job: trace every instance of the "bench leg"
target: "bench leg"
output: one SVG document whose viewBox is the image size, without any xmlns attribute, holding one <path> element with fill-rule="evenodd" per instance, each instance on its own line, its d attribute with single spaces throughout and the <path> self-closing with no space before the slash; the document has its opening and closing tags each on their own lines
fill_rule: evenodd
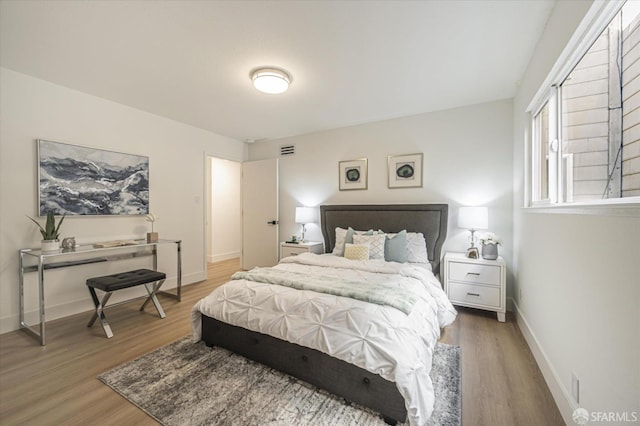
<svg viewBox="0 0 640 426">
<path fill-rule="evenodd" d="M 96 308 L 87 326 L 88 327 L 93 326 L 95 320 L 99 317 L 103 329 L 107 338 L 113 337 L 113 334 L 109 324 L 103 311 L 108 301 L 112 294 L 111 292 L 105 293 L 102 300 L 100 301 L 97 296 L 95 290 L 91 287 L 89 288 L 90 293 Z"/>
<path fill-rule="evenodd" d="M 157 310 L 159 314 L 160 318 L 165 318 L 166 315 L 156 296 L 157 292 L 164 282 L 166 280 L 161 280 L 154 283 L 147 283 L 143 285 L 147 291 L 149 295 L 141 307 L 139 311 L 143 311 L 148 302 L 151 300 Z"/>
</svg>

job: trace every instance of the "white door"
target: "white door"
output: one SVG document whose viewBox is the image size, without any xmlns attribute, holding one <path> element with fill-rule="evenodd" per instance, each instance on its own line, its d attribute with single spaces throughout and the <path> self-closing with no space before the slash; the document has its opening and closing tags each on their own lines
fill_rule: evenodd
<svg viewBox="0 0 640 426">
<path fill-rule="evenodd" d="M 243 269 L 247 270 L 257 266 L 274 266 L 278 261 L 278 158 L 258 161 L 246 162 L 242 164 L 242 173 L 243 177 L 242 186 L 243 222 L 243 249 L 242 263 Z"/>
</svg>

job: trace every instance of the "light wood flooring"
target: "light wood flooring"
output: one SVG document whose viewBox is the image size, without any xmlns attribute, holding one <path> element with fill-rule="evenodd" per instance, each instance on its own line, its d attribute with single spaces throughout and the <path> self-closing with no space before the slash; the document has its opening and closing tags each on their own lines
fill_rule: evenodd
<svg viewBox="0 0 640 426">
<path fill-rule="evenodd" d="M 210 265 L 207 281 L 182 287 L 182 302 L 159 295 L 168 318 L 160 320 L 152 306 L 143 313 L 138 311 L 140 300 L 113 307 L 106 311 L 114 333 L 113 339 L 106 339 L 99 324 L 86 328 L 89 312 L 68 317 L 47 323 L 47 345 L 43 348 L 32 337 L 21 331 L 0 335 L 0 425 L 156 425 L 155 421 L 96 379 L 97 375 L 118 365 L 127 362 L 190 333 L 190 308 L 214 288 L 227 280 L 232 273 L 240 269 L 239 261 L 235 259 Z M 537 366 L 515 322 L 508 317 L 508 323 L 498 323 L 493 314 L 460 308 L 457 321 L 445 330 L 441 341 L 462 347 L 463 425 L 564 425 L 562 419 Z"/>
</svg>

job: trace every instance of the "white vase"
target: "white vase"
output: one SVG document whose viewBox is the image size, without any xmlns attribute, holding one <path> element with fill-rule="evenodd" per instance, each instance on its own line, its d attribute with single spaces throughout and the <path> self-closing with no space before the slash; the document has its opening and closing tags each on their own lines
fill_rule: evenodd
<svg viewBox="0 0 640 426">
<path fill-rule="evenodd" d="M 41 240 L 41 249 L 43 252 L 46 251 L 55 251 L 60 249 L 60 242 L 57 238 L 56 240 Z"/>
<path fill-rule="evenodd" d="M 498 245 L 496 244 L 482 244 L 482 255 L 483 259 L 490 260 L 496 260 L 498 257 Z"/>
</svg>

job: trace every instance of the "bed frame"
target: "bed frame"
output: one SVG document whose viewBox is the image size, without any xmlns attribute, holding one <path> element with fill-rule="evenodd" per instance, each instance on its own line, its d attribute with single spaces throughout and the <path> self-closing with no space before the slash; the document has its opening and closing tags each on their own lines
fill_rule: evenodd
<svg viewBox="0 0 640 426">
<path fill-rule="evenodd" d="M 394 382 L 316 350 L 304 347 L 263 334 L 221 322 L 202 314 L 202 338 L 208 346 L 220 346 L 324 389 L 351 402 L 356 403 L 380 413 L 389 425 L 405 421 L 407 413 L 404 401 Z M 448 218 L 448 204 L 404 204 L 400 205 L 324 205 L 320 207 L 322 232 L 325 240 L 325 251 L 331 253 L 335 244 L 335 227 L 346 228 L 350 226 L 356 230 L 380 229 L 386 232 L 398 232 L 404 229 L 411 232 L 421 232 L 425 235 L 429 260 L 436 277 L 440 270 L 440 258 L 442 246 L 446 237 Z"/>
</svg>

